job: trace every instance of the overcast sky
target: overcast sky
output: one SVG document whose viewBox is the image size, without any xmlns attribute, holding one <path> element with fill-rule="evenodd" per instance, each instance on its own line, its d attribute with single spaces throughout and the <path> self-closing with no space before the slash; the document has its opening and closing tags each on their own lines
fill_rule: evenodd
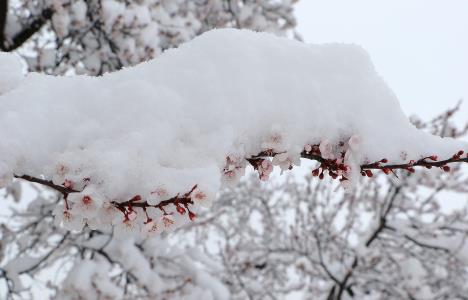
<svg viewBox="0 0 468 300">
<path fill-rule="evenodd" d="M 463 114 L 458 120 L 468 121 L 468 0 L 319 0 L 301 0 L 297 7 L 296 13 L 299 23 L 299 31 L 306 42 L 314 43 L 335 42 L 355 43 L 364 47 L 370 54 L 377 69 L 398 96 L 403 110 L 408 114 L 418 113 L 421 117 L 428 118 L 454 104 L 461 98 L 465 98 Z"/>
</svg>

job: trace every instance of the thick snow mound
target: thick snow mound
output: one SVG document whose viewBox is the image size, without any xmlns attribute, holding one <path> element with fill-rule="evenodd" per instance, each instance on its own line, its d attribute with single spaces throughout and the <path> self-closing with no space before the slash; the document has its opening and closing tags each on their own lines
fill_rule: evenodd
<svg viewBox="0 0 468 300">
<path fill-rule="evenodd" d="M 0 95 L 5 93 L 16 87 L 20 82 L 23 78 L 23 67 L 19 59 L 16 55 L 10 53 L 0 52 Z"/>
<path fill-rule="evenodd" d="M 342 44 L 310 45 L 265 34 L 241 30 L 224 29 L 211 31 L 176 49 L 167 51 L 156 60 L 97 78 L 83 76 L 71 77 L 54 77 L 30 73 L 17 88 L 0 97 L 0 173 L 5 178 L 24 174 L 51 179 L 57 184 L 72 185 L 76 190 L 86 190 L 70 200 L 76 215 L 85 215 L 74 225 L 91 220 L 111 201 L 124 202 L 137 195 L 154 206 L 163 200 L 188 191 L 197 183 L 204 202 L 213 197 L 223 181 L 239 177 L 245 166 L 245 159 L 266 150 L 285 152 L 272 161 L 284 168 L 297 161 L 305 145 L 320 145 L 322 156 L 332 158 L 337 155 L 339 142 L 349 143 L 348 155 L 344 157 L 345 163 L 355 170 L 359 164 L 385 159 L 397 163 L 435 154 L 445 158 L 466 146 L 449 139 L 444 140 L 418 131 L 401 111 L 397 98 L 375 70 L 366 52 L 358 46 Z M 93 204 L 79 202 L 83 194 L 92 195 Z M 268 175 L 272 166 L 265 162 L 260 168 Z M 169 215 L 175 208 L 167 208 L 163 213 Z"/>
</svg>

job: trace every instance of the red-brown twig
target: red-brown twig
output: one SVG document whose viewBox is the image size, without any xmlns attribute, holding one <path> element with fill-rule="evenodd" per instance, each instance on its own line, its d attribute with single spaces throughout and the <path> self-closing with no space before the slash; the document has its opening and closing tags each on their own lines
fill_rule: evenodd
<svg viewBox="0 0 468 300">
<path fill-rule="evenodd" d="M 447 164 L 464 162 L 468 164 L 468 156 L 463 157 L 457 154 L 450 158 L 443 160 L 434 160 L 433 158 L 429 157 L 424 158 L 417 161 L 413 161 L 403 164 L 382 164 L 383 160 L 375 163 L 365 164 L 361 166 L 361 171 L 379 169 L 380 171 L 401 169 L 411 171 L 413 167 L 417 167 L 419 166 L 429 168 L 435 167 L 444 168 Z M 191 194 L 197 186 L 194 186 L 191 191 L 182 195 L 183 196 L 178 195 L 162 201 L 156 205 L 151 205 L 144 201 L 140 202 L 133 199 L 123 202 L 112 202 L 119 210 L 125 210 L 129 207 L 141 207 L 139 208 L 154 207 L 162 209 L 169 205 L 182 206 L 186 207 L 193 202 L 191 198 Z M 71 188 L 55 184 L 52 181 L 27 175 L 23 175 L 19 176 L 15 175 L 16 178 L 43 185 L 60 192 L 64 196 L 65 200 L 69 194 L 73 193 L 80 192 Z M 301 153 L 301 157 L 307 159 L 317 161 L 326 166 L 334 172 L 332 160 L 325 159 L 319 155 L 315 154 L 307 153 L 305 151 Z M 264 157 L 274 157 L 277 153 L 270 151 L 264 151 L 253 157 L 248 159 L 249 162 L 253 159 Z"/>
<path fill-rule="evenodd" d="M 151 205 L 146 201 L 138 202 L 141 200 L 141 196 L 136 196 L 130 200 L 123 202 L 118 202 L 114 201 L 110 203 L 121 211 L 125 213 L 132 210 L 135 206 L 141 208 L 145 210 L 150 207 L 157 208 L 161 210 L 166 214 L 165 207 L 170 206 L 168 205 L 173 205 L 178 208 L 185 207 L 184 212 L 179 211 L 181 214 L 185 213 L 185 209 L 190 213 L 189 205 L 193 205 L 192 195 L 193 191 L 198 187 L 195 184 L 190 191 L 182 195 L 183 196 L 178 195 L 166 200 L 164 200 L 155 205 Z"/>
</svg>

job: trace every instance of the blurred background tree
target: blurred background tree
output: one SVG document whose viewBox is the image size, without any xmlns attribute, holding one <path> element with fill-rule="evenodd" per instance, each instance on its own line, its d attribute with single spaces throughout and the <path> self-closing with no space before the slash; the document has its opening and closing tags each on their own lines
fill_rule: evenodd
<svg viewBox="0 0 468 300">
<path fill-rule="evenodd" d="M 2 0 L 0 6 L 0 49 L 4 51 L 18 51 L 26 60 L 29 70 L 55 74 L 81 74 L 100 75 L 142 62 L 156 57 L 166 49 L 176 46 L 210 29 L 229 27 L 271 32 L 276 34 L 298 37 L 294 30 L 296 22 L 293 12 L 295 0 L 278 1 L 274 0 L 144 0 L 132 1 L 110 0 L 30 0 L 26 1 Z"/>
</svg>

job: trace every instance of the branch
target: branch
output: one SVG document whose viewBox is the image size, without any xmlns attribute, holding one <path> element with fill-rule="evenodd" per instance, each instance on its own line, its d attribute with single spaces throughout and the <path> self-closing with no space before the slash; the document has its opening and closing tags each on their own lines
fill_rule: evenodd
<svg viewBox="0 0 468 300">
<path fill-rule="evenodd" d="M 444 252 L 449 255 L 451 255 L 452 254 L 450 250 L 441 246 L 433 245 L 432 245 L 428 243 L 421 242 L 415 238 L 407 234 L 403 234 L 402 236 L 406 239 L 410 241 L 418 246 L 422 248 L 426 248 L 430 249 Z M 385 225 L 385 228 L 389 230 L 394 232 L 398 232 L 397 229 L 391 226 L 387 225 Z"/>
<path fill-rule="evenodd" d="M 51 8 L 47 8 L 43 10 L 39 16 L 38 16 L 30 23 L 18 33 L 10 39 L 12 44 L 7 45 L 5 36 L 0 36 L 0 50 L 7 52 L 10 52 L 20 47 L 36 33 L 40 30 L 45 23 L 51 18 L 53 14 L 53 10 Z M 5 0 L 0 0 L 3 5 L 5 5 L 7 1 Z M 6 8 L 4 12 L 6 16 Z M 4 7 L 0 7 L 1 10 Z M 2 32 L 4 33 L 4 29 Z M 0 19 L 1 22 L 1 16 Z"/>
<path fill-rule="evenodd" d="M 124 202 L 120 202 L 112 201 L 111 204 L 121 211 L 126 217 L 133 211 L 133 208 L 138 207 L 146 211 L 147 208 L 152 207 L 160 209 L 166 215 L 165 207 L 172 205 L 176 207 L 179 213 L 184 214 L 188 211 L 188 216 L 192 221 L 196 216 L 194 213 L 190 211 L 189 205 L 194 204 L 192 197 L 192 194 L 197 187 L 195 184 L 190 191 L 180 196 L 179 194 L 171 198 L 162 201 L 155 205 L 151 205 L 146 201 L 140 202 L 142 199 L 140 195 L 136 195 L 131 199 Z M 52 181 L 38 178 L 27 175 L 17 176 L 19 175 L 14 175 L 15 178 L 22 179 L 31 182 L 40 184 L 48 187 L 61 193 L 66 201 L 69 194 L 81 192 L 70 187 L 54 184 Z M 195 195 L 195 197 L 200 196 L 204 196 L 202 195 Z"/>
<path fill-rule="evenodd" d="M 367 240 L 365 244 L 367 248 L 376 240 L 385 228 L 387 228 L 386 224 L 387 222 L 387 217 L 393 206 L 394 201 L 400 192 L 402 187 L 396 187 L 387 203 L 384 203 L 385 209 L 379 220 L 379 224 Z M 329 294 L 329 299 L 341 299 L 345 290 L 352 296 L 352 291 L 347 283 L 353 274 L 354 270 L 359 266 L 358 258 L 357 254 L 354 258 L 348 271 L 344 276 L 343 280 L 334 285 L 332 289 Z M 336 298 L 330 298 L 332 297 L 336 291 Z"/>
<path fill-rule="evenodd" d="M 372 177 L 373 175 L 372 170 L 382 170 L 385 174 L 394 173 L 393 171 L 399 169 L 414 173 L 414 167 L 424 167 L 430 169 L 433 167 L 438 167 L 447 172 L 451 170 L 448 164 L 455 163 L 468 163 L 468 153 L 464 157 L 465 152 L 460 150 L 450 158 L 443 160 L 438 160 L 438 157 L 434 155 L 433 156 L 425 157 L 417 161 L 412 160 L 407 163 L 401 164 L 387 164 L 388 160 L 385 158 L 379 161 L 372 163 L 364 164 L 360 166 L 362 176 Z M 319 145 L 314 145 L 311 151 L 307 152 L 305 150 L 301 152 L 301 158 L 317 161 L 321 165 L 311 173 L 315 176 L 319 176 L 322 180 L 324 177 L 324 171 L 327 170 L 329 175 L 334 179 L 336 179 L 340 173 L 347 170 L 348 166 L 343 163 L 345 153 L 342 153 L 341 159 L 326 159 L 322 157 L 319 149 Z M 256 170 L 264 158 L 272 158 L 281 153 L 274 152 L 270 150 L 261 152 L 257 155 L 253 156 L 247 160 Z M 342 176 L 341 180 L 347 180 L 347 177 Z"/>
<path fill-rule="evenodd" d="M 361 165 L 361 170 L 371 170 L 375 169 L 384 170 L 386 169 L 391 170 L 395 170 L 400 169 L 407 170 L 413 167 L 422 166 L 427 168 L 438 167 L 443 167 L 450 163 L 464 162 L 468 164 L 468 156 L 462 157 L 464 151 L 460 151 L 449 159 L 438 161 L 436 156 L 426 157 L 417 161 L 411 161 L 407 163 L 403 164 L 381 164 L 387 162 L 387 160 L 383 159 L 380 161 L 368 164 Z M 304 158 L 317 161 L 321 163 L 333 163 L 335 160 L 329 160 L 325 159 L 319 155 L 309 154 L 304 151 L 301 153 L 301 157 Z"/>
<path fill-rule="evenodd" d="M 316 246 L 318 251 L 319 263 L 322 268 L 330 279 L 336 283 L 338 285 L 342 284 L 341 283 L 332 273 L 328 268 L 325 263 L 323 259 L 321 243 L 317 233 L 315 231 L 314 234 L 316 242 Z M 334 291 L 334 286 L 332 290 Z"/>
<path fill-rule="evenodd" d="M 68 194 L 72 193 L 79 192 L 79 191 L 59 185 L 54 184 L 52 181 L 38 178 L 27 175 L 23 175 L 19 176 L 18 175 L 14 175 L 15 178 L 22 179 L 31 182 L 40 184 L 46 186 L 59 192 L 63 195 L 65 199 L 67 198 Z"/>
<path fill-rule="evenodd" d="M 388 161 L 385 159 L 374 163 L 361 165 L 362 175 L 372 177 L 371 169 L 380 169 L 389 175 L 389 170 L 402 169 L 406 170 L 410 172 L 414 172 L 414 168 L 419 166 L 428 168 L 437 167 L 441 168 L 445 171 L 451 170 L 446 164 L 463 162 L 468 163 L 468 156 L 462 157 L 464 151 L 460 151 L 451 158 L 439 161 L 433 156 L 424 158 L 417 161 L 411 161 L 405 164 L 382 164 Z M 130 207 L 139 207 L 144 209 L 150 207 L 155 207 L 164 210 L 164 207 L 172 204 L 178 207 L 181 205 L 187 208 L 189 204 L 193 204 L 191 197 L 191 193 L 195 190 L 196 184 L 193 189 L 181 197 L 178 195 L 163 201 L 156 205 L 151 205 L 146 202 L 140 202 L 141 196 L 137 195 L 133 198 L 124 202 L 112 202 L 113 205 L 122 211 Z M 325 159 L 319 155 L 310 153 L 303 151 L 301 157 L 307 159 L 317 161 L 321 163 L 320 167 L 312 173 L 315 175 L 319 174 L 314 172 L 321 168 L 322 172 L 319 177 L 323 179 L 323 171 L 328 170 L 332 177 L 335 178 L 336 171 L 346 169 L 346 166 L 336 160 Z M 67 186 L 65 183 L 61 185 L 54 184 L 52 181 L 27 175 L 14 175 L 15 178 L 21 179 L 46 186 L 60 192 L 66 200 L 70 193 L 76 193 L 81 191 L 79 191 Z M 256 169 L 260 161 L 265 157 L 273 157 L 278 154 L 271 151 L 264 151 L 255 156 L 247 159 Z M 347 180 L 344 177 L 340 180 Z"/>
<path fill-rule="evenodd" d="M 386 206 L 384 213 L 380 216 L 379 223 L 378 227 L 375 229 L 373 233 L 367 241 L 366 240 L 365 246 L 368 247 L 371 245 L 374 240 L 378 238 L 379 234 L 386 228 L 387 222 L 387 217 L 389 213 L 393 206 L 393 204 L 395 200 L 401 189 L 401 186 L 397 186 L 394 191 L 387 205 Z"/>
<path fill-rule="evenodd" d="M 5 44 L 5 31 L 7 19 L 8 5 L 8 1 L 6 0 L 0 0 L 0 49 L 4 49 L 3 48 Z"/>
<path fill-rule="evenodd" d="M 378 169 L 382 170 L 386 169 L 393 170 L 398 169 L 402 169 L 411 171 L 412 167 L 420 166 L 425 167 L 429 169 L 435 167 L 443 168 L 447 166 L 447 164 L 453 163 L 462 162 L 468 163 L 468 154 L 466 157 L 462 157 L 464 151 L 460 151 L 451 158 L 439 161 L 437 161 L 437 157 L 433 156 L 434 157 L 426 157 L 415 162 L 411 161 L 405 164 L 396 164 L 382 165 L 378 162 L 370 164 L 366 164 L 361 166 L 361 170 L 365 170 Z"/>
<path fill-rule="evenodd" d="M 131 199 L 127 201 L 123 202 L 116 202 L 114 201 L 110 203 L 121 211 L 127 217 L 132 212 L 134 207 L 142 208 L 146 212 L 147 208 L 151 207 L 160 209 L 166 215 L 165 207 L 170 205 L 174 205 L 180 214 L 185 214 L 188 210 L 190 220 L 193 220 L 195 218 L 195 214 L 190 211 L 189 205 L 195 204 L 192 199 L 192 194 L 197 187 L 195 184 L 190 191 L 186 193 L 181 196 L 177 195 L 176 196 L 166 200 L 164 200 L 155 205 L 150 205 L 147 201 L 139 202 L 141 200 L 141 196 L 137 195 Z"/>
<path fill-rule="evenodd" d="M 53 254 L 59 249 L 69 236 L 70 232 L 66 232 L 62 238 L 57 244 L 56 246 L 55 246 L 49 251 L 38 261 L 33 265 L 27 268 L 20 271 L 19 274 L 22 274 L 29 273 L 40 266 L 43 263 Z"/>
</svg>

